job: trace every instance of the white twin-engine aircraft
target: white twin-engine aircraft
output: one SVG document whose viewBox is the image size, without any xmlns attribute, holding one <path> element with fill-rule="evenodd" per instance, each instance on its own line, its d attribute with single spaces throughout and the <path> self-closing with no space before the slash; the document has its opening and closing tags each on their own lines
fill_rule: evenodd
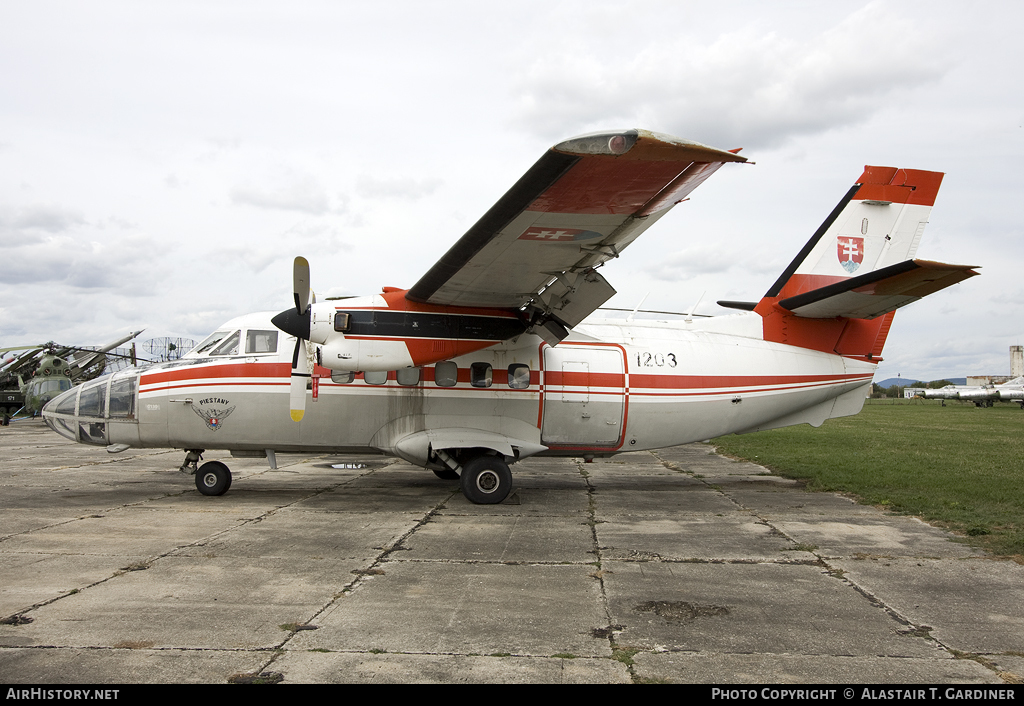
<svg viewBox="0 0 1024 706">
<path fill-rule="evenodd" d="M 580 136 L 552 147 L 409 291 L 386 287 L 378 295 L 310 303 L 308 262 L 295 258 L 294 307 L 278 314 L 254 314 L 231 320 L 180 360 L 114 374 L 65 393 L 49 403 L 42 415 L 55 431 L 82 443 L 106 445 L 111 453 L 130 447 L 176 447 L 187 451 L 182 470 L 194 473 L 199 492 L 222 495 L 232 483 L 229 468 L 217 461 L 197 466 L 204 449 L 229 449 L 233 455 L 265 457 L 276 468 L 275 452 L 384 452 L 461 483 L 463 494 L 474 503 L 500 503 L 513 487 L 509 464 L 536 454 L 592 457 L 670 446 L 727 434 L 823 421 L 860 412 L 896 308 L 976 274 L 971 268 L 913 259 L 943 174 L 870 165 L 759 302 L 719 302 L 744 313 L 699 320 L 584 320 L 615 293 L 598 270 L 725 163 L 747 161 L 734 152 L 641 130 Z"/>
</svg>

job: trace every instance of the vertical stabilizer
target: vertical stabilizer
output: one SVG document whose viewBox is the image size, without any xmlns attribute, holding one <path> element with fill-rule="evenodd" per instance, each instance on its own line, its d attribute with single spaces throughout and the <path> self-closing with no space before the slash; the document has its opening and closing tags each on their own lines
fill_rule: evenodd
<svg viewBox="0 0 1024 706">
<path fill-rule="evenodd" d="M 842 355 L 877 360 L 888 333 L 896 309 L 975 274 L 971 266 L 949 265 L 914 259 L 944 174 L 938 172 L 867 166 L 863 173 L 753 310 L 763 317 L 764 339 Z"/>
<path fill-rule="evenodd" d="M 766 298 L 783 298 L 790 297 L 911 259 L 915 255 L 943 176 L 939 172 L 867 166 L 857 183 L 852 187 L 766 294 Z"/>
</svg>

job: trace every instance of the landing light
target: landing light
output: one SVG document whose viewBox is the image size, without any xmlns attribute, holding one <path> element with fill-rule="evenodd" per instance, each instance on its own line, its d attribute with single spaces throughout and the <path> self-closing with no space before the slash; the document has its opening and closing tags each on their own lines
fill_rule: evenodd
<svg viewBox="0 0 1024 706">
<path fill-rule="evenodd" d="M 611 153 L 617 155 L 623 154 L 630 146 L 625 137 L 621 135 L 615 135 L 609 139 L 608 146 Z"/>
</svg>

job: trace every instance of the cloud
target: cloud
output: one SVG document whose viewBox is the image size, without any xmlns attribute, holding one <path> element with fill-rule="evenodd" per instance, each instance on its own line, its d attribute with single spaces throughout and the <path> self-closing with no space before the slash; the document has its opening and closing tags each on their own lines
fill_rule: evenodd
<svg viewBox="0 0 1024 706">
<path fill-rule="evenodd" d="M 687 280 L 697 276 L 725 272 L 737 264 L 731 253 L 721 249 L 708 247 L 709 248 L 693 248 L 676 252 L 665 257 L 656 264 L 646 268 L 644 272 L 656 280 L 675 282 Z"/>
<path fill-rule="evenodd" d="M 317 180 L 310 176 L 294 176 L 286 182 L 270 187 L 260 187 L 249 184 L 237 186 L 230 191 L 230 198 L 233 203 L 251 206 L 264 209 L 294 211 L 311 215 L 324 215 L 332 210 L 330 198 Z"/>
<path fill-rule="evenodd" d="M 777 275 L 785 264 L 772 261 L 765 262 L 757 259 L 757 253 L 742 254 L 732 249 L 709 245 L 690 248 L 670 253 L 653 264 L 642 269 L 647 276 L 657 280 L 672 282 L 682 282 L 702 276 L 720 274 L 735 270 L 743 273 L 745 281 L 752 275 Z"/>
<path fill-rule="evenodd" d="M 410 200 L 416 200 L 430 195 L 436 191 L 443 182 L 437 178 L 416 179 L 411 177 L 382 179 L 371 176 L 363 175 L 360 179 L 355 191 L 362 196 L 374 198 L 396 198 Z"/>
<path fill-rule="evenodd" d="M 162 253 L 168 249 L 145 236 L 133 235 L 101 241 L 77 233 L 73 236 L 61 234 L 32 239 L 19 239 L 0 247 L 0 256 L 7 262 L 31 263 L 31 266 L 0 268 L 0 283 L 14 285 L 66 285 L 76 290 L 102 290 L 122 291 L 125 287 L 138 287 L 132 292 L 135 296 L 148 293 Z"/>
<path fill-rule="evenodd" d="M 521 106 L 516 119 L 548 140 L 564 138 L 565 125 L 576 125 L 580 131 L 642 125 L 724 147 L 773 147 L 799 134 L 815 133 L 862 122 L 902 93 L 942 77 L 953 62 L 941 37 L 927 36 L 917 23 L 889 12 L 879 3 L 871 3 L 825 32 L 796 40 L 750 26 L 719 36 L 709 43 L 694 35 L 652 42 L 634 56 L 621 61 L 596 52 L 588 46 L 571 45 L 532 64 L 520 81 Z"/>
<path fill-rule="evenodd" d="M 0 211 L 0 231 L 3 235 L 17 238 L 23 242 L 30 241 L 38 241 L 45 233 L 59 233 L 67 231 L 77 226 L 86 225 L 86 220 L 77 212 L 63 207 L 50 205 L 32 205 L 22 207 L 12 211 L 4 210 Z"/>
</svg>

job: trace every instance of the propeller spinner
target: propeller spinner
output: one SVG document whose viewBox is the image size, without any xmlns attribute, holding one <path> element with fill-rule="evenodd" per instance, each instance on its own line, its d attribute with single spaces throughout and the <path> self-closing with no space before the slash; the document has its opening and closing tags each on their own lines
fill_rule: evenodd
<svg viewBox="0 0 1024 706">
<path fill-rule="evenodd" d="M 310 374 L 305 345 L 309 338 L 310 332 L 311 309 L 310 304 L 311 294 L 309 286 L 309 262 L 301 256 L 295 258 L 293 269 L 293 290 L 295 307 L 284 311 L 272 318 L 272 323 L 282 331 L 297 338 L 292 360 L 290 392 L 290 414 L 293 421 L 300 422 L 304 415 L 307 384 Z"/>
</svg>

